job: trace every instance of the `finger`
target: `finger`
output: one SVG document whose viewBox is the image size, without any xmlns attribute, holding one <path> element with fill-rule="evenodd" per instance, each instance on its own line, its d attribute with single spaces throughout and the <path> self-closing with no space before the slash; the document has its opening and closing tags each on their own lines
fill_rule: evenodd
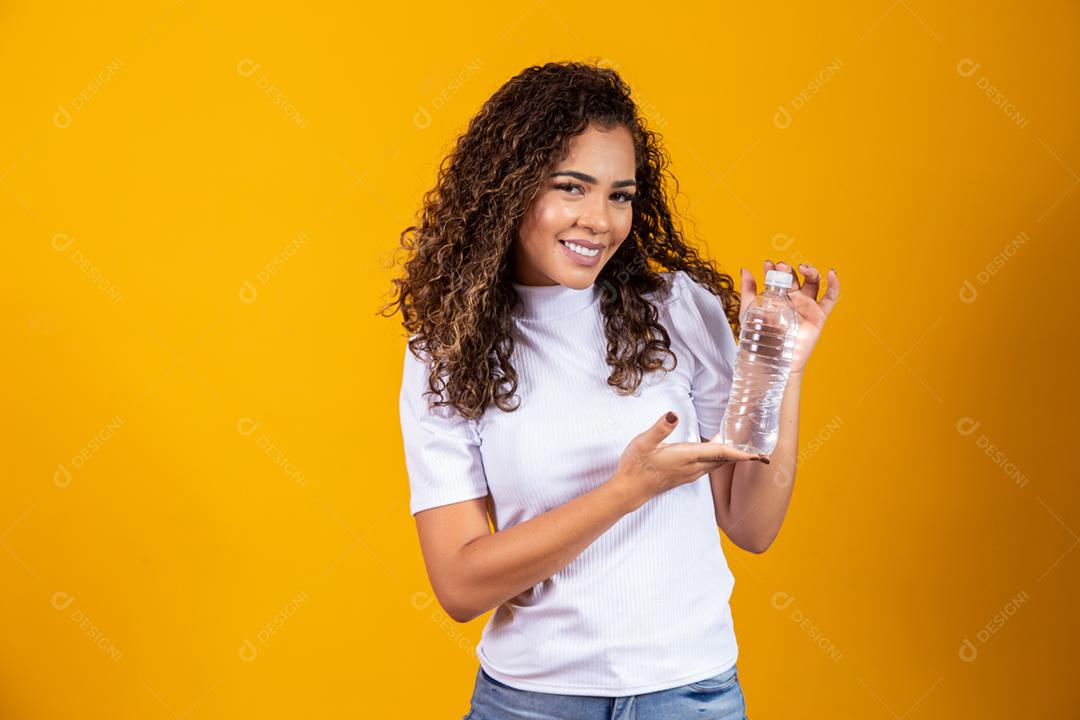
<svg viewBox="0 0 1080 720">
<path fill-rule="evenodd" d="M 745 457 L 729 457 L 720 455 L 716 456 L 703 456 L 696 459 L 695 463 L 717 465 L 735 462 L 752 461 L 758 461 L 767 464 L 771 463 L 767 457 L 753 454 L 749 454 Z"/>
<path fill-rule="evenodd" d="M 801 289 L 802 293 L 806 295 L 812 300 L 816 302 L 820 286 L 820 281 L 821 277 L 819 271 L 813 266 L 807 263 L 803 263 L 798 266 L 804 277 L 804 283 Z"/>
<path fill-rule="evenodd" d="M 676 413 L 669 411 L 666 415 L 662 416 L 648 429 L 634 438 L 644 447 L 654 447 L 660 444 L 674 429 L 677 426 L 679 419 Z"/>
<path fill-rule="evenodd" d="M 827 278 L 827 289 L 819 304 L 826 316 L 830 313 L 833 307 L 840 296 L 840 287 L 838 277 L 834 268 L 830 268 Z"/>
<path fill-rule="evenodd" d="M 676 452 L 680 453 L 681 459 L 687 462 L 698 462 L 702 458 L 706 458 L 708 462 L 718 462 L 720 458 L 726 458 L 731 461 L 753 460 L 763 456 L 759 454 L 747 452 L 715 441 L 710 441 L 706 443 L 681 443 L 671 446 Z"/>
<path fill-rule="evenodd" d="M 752 462 L 758 458 L 744 460 L 740 460 L 729 458 L 723 458 L 719 460 L 713 459 L 706 459 L 693 463 L 688 467 L 687 472 L 697 477 L 708 474 L 719 468 L 723 468 L 736 463 L 745 462 Z"/>
<path fill-rule="evenodd" d="M 740 302 L 741 312 L 745 312 L 750 306 L 757 296 L 756 283 L 754 276 L 750 271 L 744 268 L 740 268 L 741 283 Z"/>
<path fill-rule="evenodd" d="M 783 260 L 776 264 L 775 270 L 792 275 L 792 286 L 786 291 L 790 294 L 801 290 L 801 285 L 797 274 L 791 266 Z"/>
<path fill-rule="evenodd" d="M 695 459 L 694 462 L 702 464 L 721 464 L 735 462 L 737 461 L 735 459 L 723 456 L 703 456 Z"/>
</svg>

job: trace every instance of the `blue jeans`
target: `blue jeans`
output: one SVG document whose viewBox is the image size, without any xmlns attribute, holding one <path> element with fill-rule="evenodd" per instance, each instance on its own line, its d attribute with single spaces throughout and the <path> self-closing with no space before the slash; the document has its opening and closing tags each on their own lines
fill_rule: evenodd
<svg viewBox="0 0 1080 720">
<path fill-rule="evenodd" d="M 470 711 L 463 720 L 690 720 L 747 720 L 745 701 L 735 666 L 710 678 L 671 689 L 623 697 L 577 696 L 527 691 L 510 687 L 488 675 L 481 667 L 478 671 Z"/>
</svg>

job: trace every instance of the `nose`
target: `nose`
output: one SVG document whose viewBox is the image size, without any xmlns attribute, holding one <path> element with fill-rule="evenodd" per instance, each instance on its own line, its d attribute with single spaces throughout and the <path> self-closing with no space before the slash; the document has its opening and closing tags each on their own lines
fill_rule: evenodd
<svg viewBox="0 0 1080 720">
<path fill-rule="evenodd" d="M 603 195 L 599 193 L 591 193 L 588 203 L 584 206 L 578 220 L 578 224 L 591 230 L 596 234 L 602 234 L 609 231 L 609 208 Z"/>
</svg>

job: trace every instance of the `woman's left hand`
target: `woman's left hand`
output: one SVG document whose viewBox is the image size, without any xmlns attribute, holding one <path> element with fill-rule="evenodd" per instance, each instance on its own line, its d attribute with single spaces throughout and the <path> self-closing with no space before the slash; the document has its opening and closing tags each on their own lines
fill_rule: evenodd
<svg viewBox="0 0 1080 720">
<path fill-rule="evenodd" d="M 839 283 L 835 270 L 831 269 L 826 277 L 827 287 L 820 303 L 817 298 L 820 287 L 821 274 L 814 266 L 805 263 L 798 266 L 805 276 L 805 283 L 800 283 L 798 275 L 785 261 L 775 264 L 770 260 L 765 260 L 765 271 L 774 270 L 791 273 L 793 277 L 792 287 L 788 291 L 788 295 L 798 315 L 798 327 L 790 370 L 791 374 L 802 373 L 828 316 L 840 295 Z M 740 296 L 743 315 L 757 296 L 756 282 L 751 271 L 741 269 L 742 288 Z"/>
</svg>

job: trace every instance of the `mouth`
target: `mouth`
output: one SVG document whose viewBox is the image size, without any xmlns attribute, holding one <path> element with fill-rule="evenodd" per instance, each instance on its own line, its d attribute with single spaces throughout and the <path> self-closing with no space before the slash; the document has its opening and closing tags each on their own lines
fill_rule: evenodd
<svg viewBox="0 0 1080 720">
<path fill-rule="evenodd" d="M 572 252 L 584 258 L 592 258 L 597 257 L 606 249 L 604 245 L 579 239 L 569 239 L 565 240 L 558 240 L 561 244 Z"/>
<path fill-rule="evenodd" d="M 589 242 L 573 240 L 561 240 L 559 241 L 568 260 L 577 265 L 587 267 L 595 267 L 602 261 L 604 250 L 604 246 Z"/>
</svg>

